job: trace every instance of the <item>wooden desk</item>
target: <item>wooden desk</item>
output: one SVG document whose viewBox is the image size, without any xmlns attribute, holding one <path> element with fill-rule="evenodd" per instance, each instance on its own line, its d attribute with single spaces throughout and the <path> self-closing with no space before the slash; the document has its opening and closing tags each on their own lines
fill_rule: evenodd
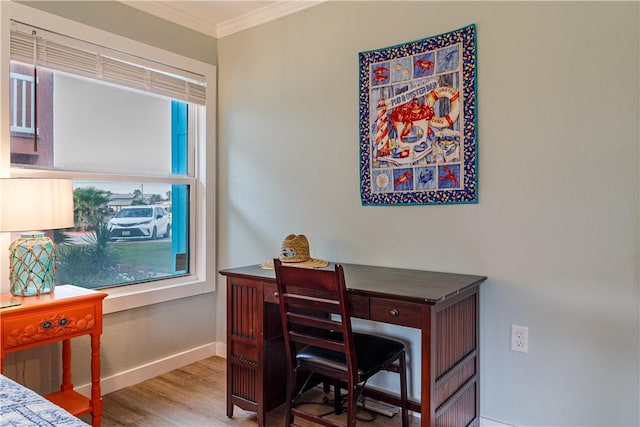
<svg viewBox="0 0 640 427">
<path fill-rule="evenodd" d="M 1 335 L 2 340 L 0 363 L 0 372 L 3 371 L 5 354 L 51 343 L 62 341 L 62 383 L 60 391 L 49 394 L 44 397 L 76 416 L 92 412 L 92 426 L 99 427 L 101 423 L 102 403 L 100 388 L 100 336 L 102 332 L 102 301 L 108 294 L 70 285 L 57 286 L 53 293 L 36 296 L 20 297 L 4 294 L 0 296 L 1 302 L 16 301 L 19 305 L 0 309 Z M 71 376 L 71 348 L 70 339 L 84 335 L 91 335 L 91 398 L 89 399 L 74 391 Z"/>
<path fill-rule="evenodd" d="M 349 264 L 343 264 L 352 315 L 360 318 L 421 329 L 421 401 L 410 400 L 410 409 L 421 413 L 421 427 L 450 426 L 479 426 L 479 286 L 487 277 Z M 264 426 L 267 412 L 283 403 L 285 395 L 286 361 L 279 313 L 274 271 L 261 269 L 257 265 L 219 271 L 227 280 L 227 415 L 232 418 L 234 405 L 246 410 L 256 411 L 259 426 Z M 376 392 L 367 391 L 374 397 Z M 326 268 L 335 268 L 332 263 Z"/>
</svg>

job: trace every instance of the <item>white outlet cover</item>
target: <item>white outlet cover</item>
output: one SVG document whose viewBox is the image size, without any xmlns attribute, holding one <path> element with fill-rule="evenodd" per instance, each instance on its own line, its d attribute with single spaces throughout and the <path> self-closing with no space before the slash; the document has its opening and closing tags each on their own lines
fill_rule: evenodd
<svg viewBox="0 0 640 427">
<path fill-rule="evenodd" d="M 511 350 L 513 351 L 527 353 L 528 351 L 528 327 L 516 325 L 512 325 L 511 332 Z"/>
</svg>

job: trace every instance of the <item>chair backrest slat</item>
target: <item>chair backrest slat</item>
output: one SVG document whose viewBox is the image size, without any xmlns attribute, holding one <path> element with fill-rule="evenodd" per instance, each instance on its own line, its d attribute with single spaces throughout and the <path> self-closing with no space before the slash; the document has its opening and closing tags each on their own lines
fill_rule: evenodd
<svg viewBox="0 0 640 427">
<path fill-rule="evenodd" d="M 338 301 L 334 300 L 330 300 L 325 298 L 311 297 L 304 295 L 285 293 L 283 296 L 285 301 L 288 306 L 310 309 L 320 311 L 329 314 L 340 314 L 340 306 Z"/>
<path fill-rule="evenodd" d="M 341 322 L 329 319 L 319 318 L 318 317 L 300 313 L 287 313 L 287 317 L 290 324 L 292 324 L 315 328 L 322 329 L 328 332 L 340 330 L 342 327 Z"/>
<path fill-rule="evenodd" d="M 321 348 L 344 353 L 346 350 L 345 343 L 342 341 L 337 341 L 326 339 L 319 338 L 319 337 L 307 334 L 303 334 L 295 332 L 291 332 L 289 336 L 292 342 L 300 343 L 306 345 L 310 345 Z"/>
</svg>

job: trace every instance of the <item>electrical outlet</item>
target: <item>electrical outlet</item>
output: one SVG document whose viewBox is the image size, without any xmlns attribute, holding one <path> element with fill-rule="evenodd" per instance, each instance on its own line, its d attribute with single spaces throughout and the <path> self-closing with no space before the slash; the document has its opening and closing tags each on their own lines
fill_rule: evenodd
<svg viewBox="0 0 640 427">
<path fill-rule="evenodd" d="M 520 326 L 516 325 L 512 325 L 511 332 L 511 350 L 514 351 L 528 353 L 528 327 Z"/>
</svg>

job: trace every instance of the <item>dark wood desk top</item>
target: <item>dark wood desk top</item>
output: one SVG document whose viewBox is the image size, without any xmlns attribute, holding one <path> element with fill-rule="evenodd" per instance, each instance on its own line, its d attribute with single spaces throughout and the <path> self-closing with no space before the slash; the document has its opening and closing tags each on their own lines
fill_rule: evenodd
<svg viewBox="0 0 640 427">
<path fill-rule="evenodd" d="M 370 296 L 378 296 L 386 298 L 432 304 L 445 300 L 485 281 L 486 277 L 482 276 L 447 273 L 417 270 L 349 264 L 343 263 L 345 279 L 349 293 Z M 242 267 L 222 270 L 219 273 L 226 276 L 236 276 L 257 279 L 275 283 L 275 270 L 263 269 L 256 265 Z M 334 269 L 334 263 L 330 263 L 327 269 Z"/>
</svg>

